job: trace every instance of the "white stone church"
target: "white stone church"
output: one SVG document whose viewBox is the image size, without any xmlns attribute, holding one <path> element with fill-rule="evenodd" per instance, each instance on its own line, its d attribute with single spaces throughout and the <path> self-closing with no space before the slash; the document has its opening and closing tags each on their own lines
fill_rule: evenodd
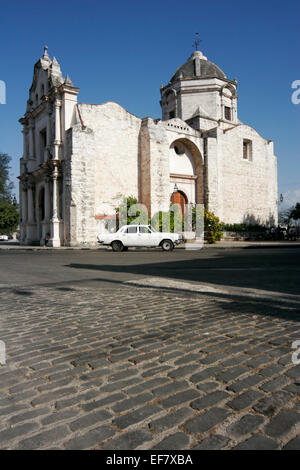
<svg viewBox="0 0 300 470">
<path fill-rule="evenodd" d="M 74 246 L 87 243 L 96 243 L 96 235 L 104 226 L 103 222 L 113 214 L 120 195 L 135 197 L 148 208 L 149 214 L 154 215 L 158 210 L 168 211 L 171 201 L 179 203 L 183 207 L 184 203 L 202 204 L 226 223 L 256 222 L 277 224 L 277 164 L 272 141 L 263 138 L 256 130 L 238 120 L 237 81 L 228 79 L 224 72 L 199 51 L 195 51 L 191 56 L 175 73 L 168 84 L 160 88 L 161 96 L 162 119 L 138 118 L 113 101 L 101 104 L 77 103 L 78 90 L 68 76 L 64 78 L 56 58 L 51 60 L 45 47 L 43 57 L 35 64 L 33 82 L 30 88 L 25 115 L 19 120 L 23 126 L 24 152 L 20 162 L 20 174 L 21 240 L 23 244 L 43 243 L 47 238 L 49 246 Z"/>
</svg>

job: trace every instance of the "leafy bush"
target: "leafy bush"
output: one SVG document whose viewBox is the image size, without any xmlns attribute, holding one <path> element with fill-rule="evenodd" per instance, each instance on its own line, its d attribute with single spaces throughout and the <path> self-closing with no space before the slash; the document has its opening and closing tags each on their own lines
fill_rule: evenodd
<svg viewBox="0 0 300 470">
<path fill-rule="evenodd" d="M 168 212 L 161 211 L 157 213 L 152 217 L 151 224 L 157 231 L 162 232 L 166 231 L 174 233 L 183 231 L 183 217 L 180 208 L 174 204 L 174 208 L 170 208 Z"/>
<path fill-rule="evenodd" d="M 240 224 L 229 224 L 221 223 L 221 228 L 222 232 L 263 232 L 267 229 L 264 225 L 254 224 L 256 225 Z"/>
<path fill-rule="evenodd" d="M 211 212 L 204 208 L 204 214 L 199 211 L 194 207 L 192 212 L 193 218 L 193 229 L 195 229 L 197 222 L 201 226 L 201 221 L 196 219 L 204 216 L 204 233 L 205 239 L 208 243 L 213 244 L 221 240 L 223 235 L 222 230 L 222 225 L 218 217 Z"/>
<path fill-rule="evenodd" d="M 211 212 L 205 209 L 204 212 L 204 221 L 205 239 L 209 242 L 207 243 L 213 244 L 222 239 L 223 234 L 221 228 L 221 223 L 218 217 L 216 216 Z"/>
</svg>

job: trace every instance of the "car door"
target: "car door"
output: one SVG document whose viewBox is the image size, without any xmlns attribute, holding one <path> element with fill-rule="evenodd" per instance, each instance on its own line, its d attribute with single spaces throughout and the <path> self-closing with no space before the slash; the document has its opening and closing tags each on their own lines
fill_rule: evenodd
<svg viewBox="0 0 300 470">
<path fill-rule="evenodd" d="M 152 246 L 151 243 L 152 242 L 151 237 L 151 232 L 147 226 L 139 226 L 138 241 L 138 245 L 136 246 L 144 246 L 142 247 Z"/>
<path fill-rule="evenodd" d="M 126 230 L 126 232 L 125 241 L 123 242 L 124 246 L 139 246 L 138 243 L 138 227 L 136 226 L 128 226 Z"/>
<path fill-rule="evenodd" d="M 127 246 L 127 229 L 126 227 L 122 227 L 115 235 L 115 238 L 120 240 L 124 246 Z"/>
<path fill-rule="evenodd" d="M 140 226 L 139 229 L 139 246 L 144 246 L 153 247 L 158 246 L 159 240 L 159 235 L 158 233 L 153 231 L 149 226 Z"/>
</svg>

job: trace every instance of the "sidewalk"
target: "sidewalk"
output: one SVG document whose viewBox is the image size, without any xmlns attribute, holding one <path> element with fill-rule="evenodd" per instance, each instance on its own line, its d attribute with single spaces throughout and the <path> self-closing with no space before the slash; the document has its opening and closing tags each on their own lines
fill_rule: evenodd
<svg viewBox="0 0 300 470">
<path fill-rule="evenodd" d="M 295 242 L 287 241 L 236 241 L 231 240 L 227 241 L 222 241 L 212 244 L 205 243 L 202 249 L 209 249 L 213 248 L 215 249 L 254 248 L 300 248 L 300 240 Z M 45 250 L 110 250 L 110 248 L 99 245 L 90 245 L 74 247 L 61 247 L 57 248 L 29 245 L 20 245 L 20 243 L 15 241 L 6 241 L 4 242 L 0 242 L 0 250 L 32 250 L 30 251 Z M 139 250 L 155 250 L 158 248 L 130 248 L 130 251 Z M 176 250 L 180 249 L 181 250 L 186 249 L 184 244 L 183 246 L 176 247 Z"/>
</svg>

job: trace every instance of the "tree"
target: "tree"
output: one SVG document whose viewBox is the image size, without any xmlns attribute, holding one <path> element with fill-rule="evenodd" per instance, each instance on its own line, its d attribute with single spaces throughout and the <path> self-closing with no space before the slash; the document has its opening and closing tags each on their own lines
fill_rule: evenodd
<svg viewBox="0 0 300 470">
<path fill-rule="evenodd" d="M 9 233 L 13 231 L 17 228 L 19 220 L 19 216 L 18 209 L 15 199 L 12 195 L 13 184 L 10 180 L 9 175 L 11 157 L 8 155 L 0 152 L 0 233 Z"/>
<path fill-rule="evenodd" d="M 3 233 L 8 234 L 16 230 L 17 227 L 19 222 L 19 214 L 17 205 L 11 203 L 11 201 L 5 200 L 4 198 L 0 200 L 0 233 Z"/>
<path fill-rule="evenodd" d="M 128 225 L 135 221 L 136 224 L 147 225 L 149 222 L 148 213 L 142 205 L 138 203 L 138 201 L 135 197 L 131 196 L 122 196 L 121 195 L 122 199 L 118 207 L 115 208 L 117 219 L 117 225 Z"/>
<path fill-rule="evenodd" d="M 287 209 L 283 209 L 279 211 L 278 218 L 279 224 L 288 224 L 291 217 L 291 214 L 294 209 L 294 207 L 291 207 Z"/>
<path fill-rule="evenodd" d="M 300 203 L 298 202 L 291 212 L 290 214 L 290 218 L 295 220 L 300 219 Z"/>
<path fill-rule="evenodd" d="M 9 200 L 11 201 L 13 186 L 13 184 L 10 180 L 9 175 L 10 164 L 11 158 L 8 154 L 0 153 L 0 200 L 5 199 L 5 200 Z"/>
</svg>

